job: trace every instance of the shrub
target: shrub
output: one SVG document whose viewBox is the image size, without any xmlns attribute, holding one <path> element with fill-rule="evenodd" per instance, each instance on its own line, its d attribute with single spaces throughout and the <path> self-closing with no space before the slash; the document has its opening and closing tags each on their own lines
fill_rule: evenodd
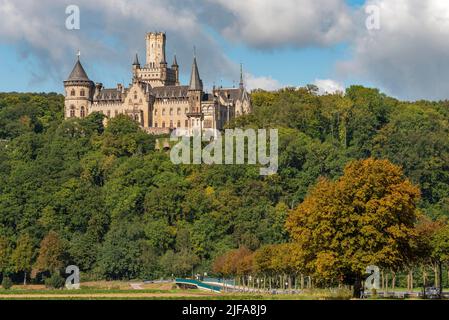
<svg viewBox="0 0 449 320">
<path fill-rule="evenodd" d="M 2 282 L 2 286 L 5 290 L 9 290 L 12 286 L 13 284 L 10 278 L 8 277 L 4 277 Z"/>
<path fill-rule="evenodd" d="M 65 283 L 65 281 L 63 277 L 62 277 L 57 273 L 53 273 L 50 278 L 45 279 L 45 286 L 48 288 L 56 289 L 60 289 L 64 287 Z"/>
</svg>

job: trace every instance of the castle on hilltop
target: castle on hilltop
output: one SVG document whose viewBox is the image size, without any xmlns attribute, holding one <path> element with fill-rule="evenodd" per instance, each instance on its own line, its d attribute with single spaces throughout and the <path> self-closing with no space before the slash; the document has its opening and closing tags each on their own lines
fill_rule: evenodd
<svg viewBox="0 0 449 320">
<path fill-rule="evenodd" d="M 122 114 L 127 115 L 140 124 L 147 132 L 157 134 L 168 133 L 174 129 L 179 128 L 188 129 L 190 133 L 195 130 L 212 129 L 221 130 L 228 121 L 241 115 L 250 113 L 252 109 L 250 97 L 244 86 L 242 70 L 240 77 L 240 83 L 238 88 L 213 88 L 212 93 L 204 92 L 203 82 L 200 76 L 196 56 L 193 61 L 189 85 L 180 85 L 179 78 L 179 66 L 175 55 L 170 68 L 166 61 L 166 33 L 148 33 L 146 37 L 146 64 L 141 66 L 137 53 L 132 66 L 132 82 L 127 89 L 122 83 L 111 89 L 105 89 L 101 83 L 95 83 L 89 79 L 80 61 L 79 57 L 68 79 L 64 81 L 65 93 L 65 118 L 83 118 L 94 112 L 103 113 L 108 120 Z"/>
</svg>

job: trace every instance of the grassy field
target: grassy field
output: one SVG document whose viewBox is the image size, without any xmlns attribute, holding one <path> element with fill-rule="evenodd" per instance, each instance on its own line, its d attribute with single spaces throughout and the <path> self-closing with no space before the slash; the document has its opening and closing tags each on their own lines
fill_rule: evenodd
<svg viewBox="0 0 449 320">
<path fill-rule="evenodd" d="M 285 295 L 253 294 L 237 293 L 233 294 L 225 293 L 214 293 L 197 290 L 186 290 L 180 289 L 170 283 L 160 284 L 149 284 L 141 285 L 141 290 L 133 289 L 129 282 L 91 282 L 82 284 L 80 290 L 51 290 L 39 285 L 21 286 L 15 286 L 9 290 L 0 289 L 0 300 L 104 300 L 119 300 L 123 299 L 142 300 L 230 300 L 313 300 L 336 299 L 350 299 L 350 293 L 346 291 L 324 290 L 315 290 L 299 295 Z"/>
<path fill-rule="evenodd" d="M 351 299 L 351 292 L 347 290 L 329 289 L 317 289 L 305 291 L 303 294 L 289 295 L 284 295 L 237 293 L 216 293 L 208 292 L 196 289 L 181 289 L 172 283 L 152 284 L 138 283 L 138 290 L 131 285 L 139 282 L 103 281 L 97 282 L 88 282 L 82 283 L 80 290 L 69 290 L 65 289 L 57 290 L 48 289 L 41 285 L 27 285 L 29 286 L 18 285 L 14 286 L 9 290 L 0 289 L 0 300 L 346 300 Z M 396 288 L 396 291 L 407 291 L 405 289 Z M 415 288 L 414 291 L 419 292 L 421 288 Z"/>
</svg>

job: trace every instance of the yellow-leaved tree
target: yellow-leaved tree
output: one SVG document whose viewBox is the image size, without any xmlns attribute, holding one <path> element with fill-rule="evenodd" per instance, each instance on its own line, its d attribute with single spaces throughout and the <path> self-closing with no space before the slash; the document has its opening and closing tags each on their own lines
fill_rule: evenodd
<svg viewBox="0 0 449 320">
<path fill-rule="evenodd" d="M 401 169 L 386 160 L 370 159 L 351 162 L 345 169 L 342 177 L 335 181 L 321 179 L 309 193 L 303 203 L 289 215 L 286 226 L 294 242 L 300 247 L 306 271 L 322 282 L 348 284 L 353 286 L 355 296 L 359 298 L 366 269 L 370 265 L 397 270 L 407 264 L 412 257 L 412 243 L 415 236 L 414 225 L 416 221 L 416 204 L 420 197 L 420 191 L 404 175 Z"/>
</svg>

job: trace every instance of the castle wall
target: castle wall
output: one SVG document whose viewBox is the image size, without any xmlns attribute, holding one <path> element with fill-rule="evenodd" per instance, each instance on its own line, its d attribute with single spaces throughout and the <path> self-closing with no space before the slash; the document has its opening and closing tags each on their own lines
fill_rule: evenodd
<svg viewBox="0 0 449 320">
<path fill-rule="evenodd" d="M 165 128 L 184 128 L 188 127 L 188 121 L 187 114 L 189 111 L 189 103 L 187 99 L 179 98 L 168 98 L 166 99 L 157 99 L 154 104 L 153 111 L 153 122 L 152 127 L 163 128 L 165 123 Z"/>
</svg>

